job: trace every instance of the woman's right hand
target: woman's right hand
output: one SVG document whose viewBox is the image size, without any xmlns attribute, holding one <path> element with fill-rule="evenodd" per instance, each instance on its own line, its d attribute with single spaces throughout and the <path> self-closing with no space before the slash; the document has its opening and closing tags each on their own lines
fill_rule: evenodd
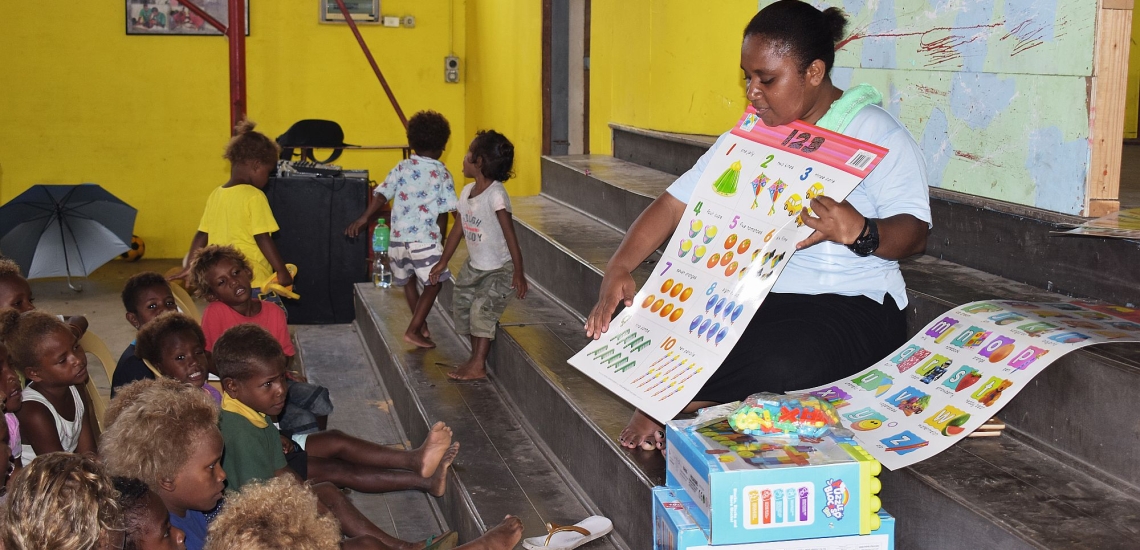
<svg viewBox="0 0 1140 550">
<path fill-rule="evenodd" d="M 598 301 L 589 314 L 585 327 L 587 336 L 598 340 L 603 333 L 607 331 L 614 312 L 619 303 L 624 303 L 626 307 L 632 306 L 634 297 L 636 293 L 636 285 L 631 273 L 620 269 L 611 269 L 605 273 L 600 289 Z"/>
<path fill-rule="evenodd" d="M 345 231 L 345 235 L 351 238 L 355 238 L 367 224 L 368 222 L 367 218 L 361 217 L 349 224 Z"/>
</svg>

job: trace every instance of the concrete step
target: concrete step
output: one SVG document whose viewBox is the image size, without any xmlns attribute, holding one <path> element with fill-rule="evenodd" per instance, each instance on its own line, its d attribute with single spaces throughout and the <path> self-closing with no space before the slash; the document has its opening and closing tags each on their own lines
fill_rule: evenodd
<svg viewBox="0 0 1140 550">
<path fill-rule="evenodd" d="M 1042 493 L 1062 502 L 1071 497 L 1056 490 L 1077 483 L 1100 490 L 1131 486 L 1137 478 L 1137 460 L 1132 450 L 1136 435 L 1122 406 L 1125 391 L 1140 384 L 1136 345 L 1115 344 L 1075 352 L 1056 363 L 1008 405 L 1003 416 L 1013 427 L 997 448 L 988 442 L 964 441 L 957 449 L 983 449 L 958 457 L 965 466 L 934 471 L 919 466 L 890 474 L 890 480 L 908 490 L 884 498 L 884 507 L 911 521 L 904 548 L 938 547 L 943 543 L 925 536 L 924 518 L 954 516 L 969 533 L 1003 532 L 1010 545 L 994 547 L 1019 547 L 1014 541 L 1041 548 L 1069 548 L 1085 534 L 1068 528 L 1079 523 L 1059 523 L 1043 511 L 1051 505 L 1042 501 Z M 557 300 L 573 308 L 575 321 L 588 312 L 594 301 L 585 299 L 596 292 L 602 266 L 587 258 L 606 258 L 620 240 L 620 233 L 563 205 L 538 196 L 515 210 L 518 232 L 528 254 L 541 256 L 537 266 L 528 259 L 528 276 L 551 280 L 543 284 Z M 982 298 L 1058 299 L 1038 289 L 933 258 L 924 257 L 903 263 L 912 303 L 908 310 L 913 331 L 954 305 Z M 1020 500 L 990 504 L 1006 498 L 1011 488 L 1029 483 L 1014 470 L 1000 470 L 980 479 L 975 473 L 994 470 L 992 464 L 1014 463 L 1031 455 L 1039 473 L 1030 485 L 1035 491 L 1019 490 Z M 942 507 L 920 506 L 901 498 L 921 488 L 931 495 L 941 495 L 949 500 Z M 1130 513 L 1110 522 L 1117 533 L 1140 529 L 1140 516 Z M 1120 508 L 1140 511 L 1140 504 L 1121 493 Z M 517 344 L 533 362 L 550 354 Z M 996 487 L 1003 499 L 978 500 Z M 581 330 L 575 325 L 579 339 L 566 356 L 582 346 Z M 565 357 L 555 356 L 548 360 L 562 366 Z M 578 277 L 582 272 L 592 272 L 594 277 Z M 505 343 L 495 342 L 496 355 Z M 1093 510 L 1085 519 L 1101 517 Z M 1082 420 L 1056 422 L 1067 417 Z"/>
<path fill-rule="evenodd" d="M 577 156 L 542 157 L 542 191 L 545 196 L 555 199 L 624 231 L 678 176 L 673 175 L 610 156 L 598 155 L 575 155 Z"/>
<path fill-rule="evenodd" d="M 545 196 L 537 196 L 512 198 L 512 206 L 520 248 L 525 251 L 525 264 L 527 277 L 549 291 L 551 295 L 574 312 L 584 317 L 594 305 L 606 263 L 621 241 L 623 233 L 583 213 L 568 207 Z M 647 279 L 659 256 L 655 254 L 632 274 L 639 286 Z"/>
<path fill-rule="evenodd" d="M 619 124 L 610 124 L 613 140 L 613 157 L 677 176 L 684 173 L 695 164 L 696 160 L 714 144 L 717 136 L 672 133 L 638 128 Z"/>
<path fill-rule="evenodd" d="M 466 359 L 469 351 L 436 310 L 428 319 L 437 348 L 417 351 L 401 339 L 411 317 L 400 289 L 379 290 L 366 283 L 355 286 L 356 322 L 366 347 L 389 391 L 392 406 L 410 440 L 420 441 L 434 422 L 444 420 L 453 430 L 461 447 L 446 494 L 439 503 L 449 524 L 465 541 L 475 538 L 510 513 L 523 519 L 526 537 L 546 534 L 545 523 L 571 524 L 596 513 L 597 509 L 548 456 L 553 456 L 543 440 L 532 436 L 532 429 L 491 382 L 454 383 L 446 377 L 447 367 Z M 604 537 L 582 548 L 599 549 L 628 548 L 617 537 Z"/>
</svg>

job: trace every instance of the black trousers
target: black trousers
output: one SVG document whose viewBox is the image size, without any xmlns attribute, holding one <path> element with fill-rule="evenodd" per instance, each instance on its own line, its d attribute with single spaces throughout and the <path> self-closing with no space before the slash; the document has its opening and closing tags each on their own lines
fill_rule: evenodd
<svg viewBox="0 0 1140 550">
<path fill-rule="evenodd" d="M 754 393 L 763 392 L 779 393 L 812 387 L 839 380 L 868 367 L 887 356 L 906 341 L 906 317 L 888 294 L 882 305 L 864 296 L 845 296 L 833 294 L 811 295 L 770 293 L 722 365 L 697 394 L 694 400 L 724 403 L 743 399 Z"/>
</svg>

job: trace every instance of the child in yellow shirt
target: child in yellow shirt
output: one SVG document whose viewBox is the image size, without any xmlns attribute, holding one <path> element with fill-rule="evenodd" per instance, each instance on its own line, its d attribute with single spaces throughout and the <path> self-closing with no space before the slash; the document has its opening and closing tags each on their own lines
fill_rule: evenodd
<svg viewBox="0 0 1140 550">
<path fill-rule="evenodd" d="M 198 250 L 208 245 L 231 245 L 243 253 L 253 272 L 253 280 L 257 285 L 267 281 L 275 271 L 278 275 L 278 282 L 286 287 L 292 284 L 292 279 L 270 234 L 280 230 L 263 190 L 275 168 L 280 152 L 278 145 L 265 135 L 253 130 L 255 123 L 243 120 L 235 129 L 236 133 L 227 146 L 224 156 L 231 164 L 231 178 L 210 194 L 196 234 L 191 243 L 187 266 L 173 278 L 186 279 L 191 271 L 189 266 Z"/>
</svg>

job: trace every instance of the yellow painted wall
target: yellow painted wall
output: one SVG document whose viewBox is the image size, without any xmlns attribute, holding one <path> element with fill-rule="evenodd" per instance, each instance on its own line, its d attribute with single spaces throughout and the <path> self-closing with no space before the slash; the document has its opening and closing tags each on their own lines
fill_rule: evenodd
<svg viewBox="0 0 1140 550">
<path fill-rule="evenodd" d="M 0 202 L 9 200 L 33 184 L 96 182 L 140 210 L 135 232 L 146 240 L 148 257 L 181 257 L 186 251 L 208 193 L 228 178 L 228 167 L 220 153 L 229 136 L 227 46 L 224 37 L 125 36 L 124 6 L 120 0 L 69 3 L 66 13 L 45 25 L 42 4 L 34 2 L 0 2 L 0 185 Z M 404 131 L 346 25 L 320 25 L 315 0 L 252 1 L 251 34 L 247 43 L 249 117 L 273 138 L 302 118 L 324 118 L 341 122 L 349 144 L 403 144 Z M 385 14 L 417 16 L 415 29 L 360 26 L 406 114 L 435 108 L 449 118 L 454 136 L 443 159 L 458 179 L 466 146 L 465 85 L 443 82 L 443 60 L 453 39 L 455 54 L 465 59 L 465 0 L 385 0 L 381 5 Z M 399 158 L 399 153 L 351 152 L 338 162 L 346 167 L 370 169 L 373 178 L 382 178 Z M 499 109 L 508 110 L 515 106 L 505 101 Z"/>
<path fill-rule="evenodd" d="M 1132 23 L 1131 46 L 1129 58 L 1128 83 L 1124 127 L 1124 138 L 1138 138 L 1138 120 L 1140 120 L 1140 16 L 1140 0 L 1135 0 Z"/>
<path fill-rule="evenodd" d="M 590 124 L 590 151 L 595 154 L 608 154 L 612 151 L 610 122 L 674 132 L 718 134 L 733 123 L 747 105 L 738 61 L 743 28 L 757 11 L 756 0 L 725 0 L 716 3 L 715 9 L 685 0 L 629 0 L 621 2 L 593 2 L 591 9 Z"/>
<path fill-rule="evenodd" d="M 515 178 L 506 183 L 506 188 L 513 195 L 537 194 L 540 189 L 540 159 L 542 148 L 542 92 L 541 88 L 542 18 L 541 2 L 509 0 L 473 0 L 467 3 L 467 58 L 465 62 L 467 143 L 479 129 L 493 129 L 507 136 L 515 146 Z"/>
</svg>

